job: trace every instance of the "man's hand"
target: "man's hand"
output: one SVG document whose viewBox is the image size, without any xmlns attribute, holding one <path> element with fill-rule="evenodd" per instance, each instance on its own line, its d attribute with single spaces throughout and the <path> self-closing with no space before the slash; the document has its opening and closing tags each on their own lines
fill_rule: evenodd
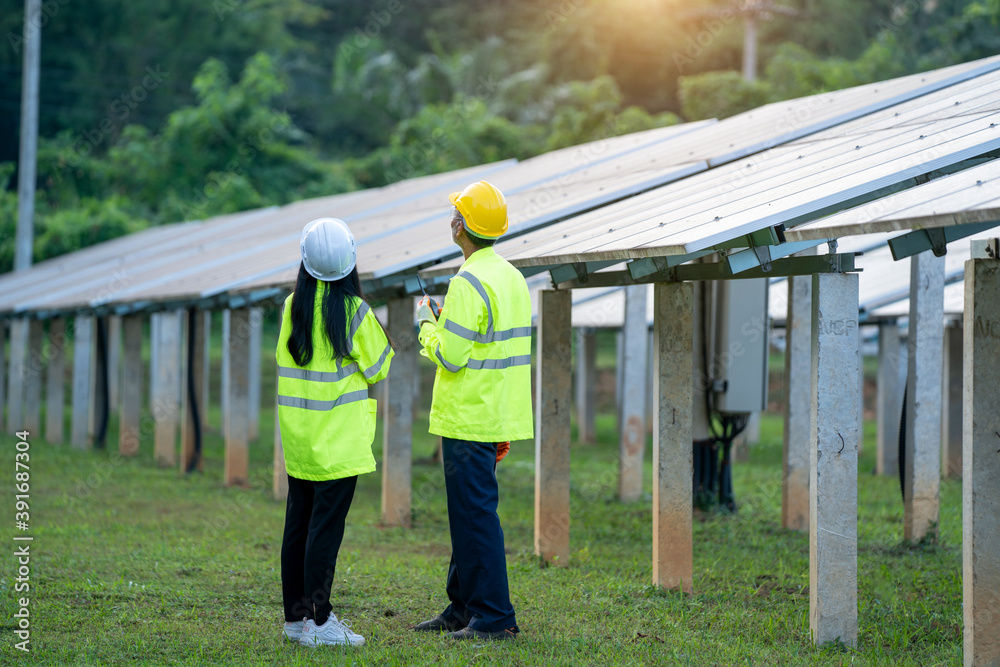
<svg viewBox="0 0 1000 667">
<path fill-rule="evenodd" d="M 501 442 L 497 444 L 497 453 L 496 462 L 498 463 L 508 454 L 510 447 L 510 442 Z"/>
<path fill-rule="evenodd" d="M 433 324 L 437 324 L 437 318 L 434 311 L 437 309 L 431 306 L 437 306 L 436 302 L 433 302 L 429 296 L 425 295 L 418 303 L 417 315 L 418 327 L 421 327 L 426 322 Z"/>
</svg>

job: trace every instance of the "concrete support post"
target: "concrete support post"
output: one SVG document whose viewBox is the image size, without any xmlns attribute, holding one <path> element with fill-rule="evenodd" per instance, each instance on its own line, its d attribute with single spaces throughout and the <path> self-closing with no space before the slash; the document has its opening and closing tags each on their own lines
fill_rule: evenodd
<svg viewBox="0 0 1000 667">
<path fill-rule="evenodd" d="M 386 379 L 386 403 L 384 415 L 382 481 L 382 522 L 388 526 L 411 527 L 411 486 L 412 440 L 415 386 L 414 379 L 417 374 L 417 345 L 413 327 L 414 315 L 414 304 L 412 298 L 391 299 L 388 304 L 387 328 L 390 336 L 396 344 L 391 372 Z"/>
<path fill-rule="evenodd" d="M 538 393 L 535 409 L 535 510 L 534 536 L 535 552 L 548 562 L 560 565 L 569 564 L 570 439 L 570 418 L 572 402 L 571 377 L 572 373 L 571 334 L 572 299 L 570 291 L 542 290 L 539 295 L 537 327 L 536 389 Z"/>
<path fill-rule="evenodd" d="M 653 582 L 655 586 L 692 592 L 693 562 L 692 508 L 693 504 L 693 449 L 694 375 L 694 319 L 693 286 L 689 283 L 655 283 L 654 288 L 654 364 L 657 380 L 654 384 L 653 501 Z"/>
<path fill-rule="evenodd" d="M 647 323 L 647 285 L 637 285 L 625 287 L 625 319 L 623 331 L 623 374 L 619 456 L 619 498 L 626 503 L 638 500 L 642 496 L 643 467 L 646 433 L 644 421 L 646 409 L 645 391 L 647 384 L 647 347 L 648 342 Z"/>
<path fill-rule="evenodd" d="M 121 316 L 111 315 L 107 317 L 108 371 L 108 385 L 109 415 L 117 412 L 120 404 L 119 397 L 121 370 L 121 348 L 122 326 Z"/>
<path fill-rule="evenodd" d="M 250 382 L 248 363 L 250 344 L 250 308 L 242 308 L 230 310 L 229 325 L 228 348 L 229 356 L 227 385 L 228 393 L 225 399 L 225 412 L 223 417 L 225 437 L 225 486 L 245 485 L 248 481 L 249 387 Z"/>
<path fill-rule="evenodd" d="M 280 422 L 278 416 L 277 393 L 276 391 L 275 410 L 274 431 L 273 472 L 273 492 L 275 500 L 280 501 L 286 501 L 288 493 L 288 478 L 285 466 L 281 437 Z"/>
<path fill-rule="evenodd" d="M 203 312 L 204 323 L 203 338 L 204 342 L 203 351 L 203 367 L 204 371 L 202 381 L 202 389 L 203 403 L 205 409 L 202 415 L 202 426 L 203 432 L 210 428 L 209 411 L 209 407 L 211 403 L 210 396 L 211 360 L 212 322 L 214 314 L 210 311 Z"/>
<path fill-rule="evenodd" d="M 939 516 L 939 490 L 941 470 L 941 352 L 943 348 L 943 314 L 944 258 L 925 252 L 911 258 L 911 281 L 909 327 L 909 352 L 907 382 L 907 410 L 904 481 L 904 540 L 918 542 L 931 531 L 935 532 Z"/>
<path fill-rule="evenodd" d="M 946 477 L 959 477 L 962 473 L 963 428 L 962 423 L 963 401 L 963 328 L 956 322 L 944 328 L 944 344 L 942 366 L 942 409 L 941 452 L 943 468 L 941 473 Z"/>
<path fill-rule="evenodd" d="M 65 351 L 66 343 L 65 320 L 61 318 L 56 318 L 49 321 L 48 350 L 48 360 L 46 374 L 46 420 L 45 435 L 46 441 L 52 444 L 62 444 L 64 439 L 65 363 Z"/>
<path fill-rule="evenodd" d="M 220 409 L 222 417 L 220 419 L 220 431 L 222 436 L 225 437 L 226 419 L 225 415 L 228 413 L 228 403 L 230 392 L 229 385 L 231 353 L 230 337 L 231 327 L 231 310 L 226 309 L 222 311 L 222 343 L 221 366 Z"/>
<path fill-rule="evenodd" d="M 906 365 L 905 350 L 901 343 L 897 322 L 880 322 L 878 333 L 877 418 L 877 440 L 876 475 L 896 475 L 898 470 L 898 443 Z"/>
<path fill-rule="evenodd" d="M 1000 452 L 1000 410 L 1000 367 L 996 363 L 1000 352 L 1000 260 L 979 258 L 967 261 L 965 267 L 964 342 L 963 535 L 963 576 L 964 664 L 968 667 L 984 665 L 1000 665 Z"/>
<path fill-rule="evenodd" d="M 579 442 L 594 442 L 596 435 L 595 425 L 596 345 L 596 333 L 590 329 L 581 328 L 576 330 L 577 347 L 576 370 L 576 384 L 575 388 L 578 435 Z"/>
<path fill-rule="evenodd" d="M 29 329 L 30 325 L 28 319 L 20 318 L 10 322 L 10 360 L 7 392 L 8 404 L 8 411 L 7 418 L 8 430 L 24 431 L 24 404 L 27 363 Z"/>
<path fill-rule="evenodd" d="M 786 397 L 783 436 L 782 525 L 786 529 L 804 531 L 809 529 L 810 441 L 810 416 L 813 387 L 812 378 L 812 276 L 793 276 L 788 278 L 784 383 Z"/>
<path fill-rule="evenodd" d="M 262 308 L 250 308 L 250 328 L 248 369 L 250 385 L 249 384 L 248 436 L 251 441 L 256 440 L 259 433 L 259 423 L 261 396 L 261 374 L 262 334 L 264 314 Z"/>
<path fill-rule="evenodd" d="M 119 441 L 119 453 L 123 456 L 132 456 L 138 453 L 141 437 L 141 415 L 143 390 L 142 386 L 143 374 L 142 353 L 143 331 L 143 319 L 141 315 L 132 314 L 122 317 L 122 327 L 123 349 L 122 362 L 123 370 L 120 396 Z"/>
<path fill-rule="evenodd" d="M 40 435 L 41 427 L 41 400 L 42 378 L 46 366 L 42 347 L 44 335 L 43 323 L 37 319 L 30 319 L 28 325 L 27 353 L 25 367 L 24 429 L 34 436 Z"/>
<path fill-rule="evenodd" d="M 860 366 L 858 319 L 858 274 L 822 274 L 813 277 L 812 312 L 813 337 L 811 371 L 813 387 L 810 414 L 810 484 L 809 488 L 810 586 L 810 626 L 815 644 L 820 645 L 837 640 L 850 647 L 856 647 L 858 632 L 857 577 L 857 450 L 860 421 L 858 397 Z"/>
<path fill-rule="evenodd" d="M 157 385 L 156 394 L 157 398 L 153 413 L 155 421 L 154 454 L 157 465 L 164 467 L 172 467 L 177 465 L 177 440 L 180 410 L 181 354 L 182 347 L 181 340 L 183 311 L 168 311 L 159 314 L 158 346 L 152 352 L 157 358 L 156 364 L 157 374 L 151 381 Z"/>
<path fill-rule="evenodd" d="M 149 411 L 155 415 L 155 411 L 158 404 L 158 395 L 159 387 L 156 381 L 158 374 L 158 370 L 157 365 L 159 356 L 155 351 L 159 349 L 160 325 L 160 313 L 152 313 L 150 316 L 150 352 L 149 359 L 150 371 L 149 376 L 150 380 L 149 385 Z"/>
<path fill-rule="evenodd" d="M 85 448 L 89 446 L 88 432 L 90 416 L 90 406 L 93 401 L 92 367 L 94 355 L 95 321 L 93 316 L 80 315 L 75 318 L 74 337 L 74 350 L 71 407 L 71 445 L 75 448 Z"/>
<path fill-rule="evenodd" d="M 208 410 L 204 389 L 207 370 L 204 364 L 206 343 L 202 311 L 195 310 L 186 312 L 185 343 L 185 355 L 181 362 L 185 370 L 184 376 L 188 379 L 181 388 L 182 398 L 181 402 L 183 417 L 182 422 L 180 468 L 182 472 L 203 471 L 203 457 L 196 450 L 196 444 L 204 435 L 204 416 Z M 192 405 L 190 387 L 194 388 L 195 397 Z M 192 367 L 187 364 L 190 358 Z M 197 411 L 197 424 L 194 418 Z"/>
</svg>

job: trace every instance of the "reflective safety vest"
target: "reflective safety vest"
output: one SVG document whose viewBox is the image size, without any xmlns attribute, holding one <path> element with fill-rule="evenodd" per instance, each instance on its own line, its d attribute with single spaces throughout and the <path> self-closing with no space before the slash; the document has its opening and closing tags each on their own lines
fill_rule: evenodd
<svg viewBox="0 0 1000 667">
<path fill-rule="evenodd" d="M 482 442 L 501 442 L 534 438 L 531 393 L 531 325 L 532 309 L 529 291 L 522 274 L 490 248 L 482 248 L 470 256 L 450 283 L 440 318 L 436 325 L 425 321 L 420 332 L 421 353 L 437 365 L 430 416 L 430 433 L 446 437 Z"/>
<path fill-rule="evenodd" d="M 356 297 L 351 307 L 353 314 L 349 319 L 350 356 L 342 360 L 333 359 L 332 347 L 325 332 L 322 314 L 323 282 L 316 291 L 313 336 L 313 356 L 309 364 L 303 367 L 296 364 L 287 346 L 292 327 L 291 316 L 292 294 L 285 300 L 276 354 L 278 369 L 278 414 L 286 471 L 292 477 L 305 480 L 320 481 L 344 478 L 374 471 L 376 467 L 371 447 L 374 437 L 376 417 L 376 401 L 368 398 L 368 386 L 386 377 L 394 353 L 382 329 L 367 303 Z"/>
</svg>

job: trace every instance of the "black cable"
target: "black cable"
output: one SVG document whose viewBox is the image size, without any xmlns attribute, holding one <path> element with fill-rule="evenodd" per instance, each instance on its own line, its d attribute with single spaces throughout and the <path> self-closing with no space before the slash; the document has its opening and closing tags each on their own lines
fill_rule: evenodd
<svg viewBox="0 0 1000 667">
<path fill-rule="evenodd" d="M 193 307 L 188 309 L 187 380 L 187 389 L 190 412 L 192 418 L 194 431 L 194 449 L 190 459 L 185 466 L 185 472 L 190 473 L 196 470 L 201 458 L 202 450 L 202 436 L 199 409 L 195 387 L 196 380 L 194 371 L 196 330 L 199 324 L 197 315 L 198 311 Z"/>
<path fill-rule="evenodd" d="M 98 427 L 95 439 L 95 448 L 100 449 L 105 448 L 109 415 L 109 405 L 108 340 L 106 328 L 106 321 L 104 317 L 96 317 L 97 337 L 98 393 L 100 404 Z"/>
</svg>

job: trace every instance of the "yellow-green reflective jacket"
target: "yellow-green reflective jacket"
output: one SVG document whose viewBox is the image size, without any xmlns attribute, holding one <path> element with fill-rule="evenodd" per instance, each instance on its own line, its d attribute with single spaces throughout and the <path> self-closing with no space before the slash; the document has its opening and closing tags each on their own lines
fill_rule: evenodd
<svg viewBox="0 0 1000 667">
<path fill-rule="evenodd" d="M 368 386 L 386 377 L 394 353 L 382 329 L 367 303 L 356 297 L 350 307 L 349 328 L 350 356 L 340 361 L 333 358 L 332 348 L 324 329 L 321 307 L 324 284 L 320 283 L 316 293 L 313 335 L 313 358 L 307 366 L 297 366 L 287 345 L 292 329 L 291 316 L 292 294 L 285 300 L 276 355 L 278 367 L 278 414 L 286 471 L 292 477 L 305 480 L 320 481 L 344 478 L 374 471 L 376 466 L 371 447 L 374 437 L 377 401 L 368 398 Z"/>
<path fill-rule="evenodd" d="M 533 423 L 531 393 L 531 322 L 532 310 L 529 291 L 522 275 L 490 247 L 473 252 L 450 283 L 441 316 L 436 325 L 425 322 L 420 331 L 421 354 L 431 359 L 437 365 L 430 416 L 429 432 L 446 437 L 483 442 L 500 442 L 533 438 Z"/>
</svg>

